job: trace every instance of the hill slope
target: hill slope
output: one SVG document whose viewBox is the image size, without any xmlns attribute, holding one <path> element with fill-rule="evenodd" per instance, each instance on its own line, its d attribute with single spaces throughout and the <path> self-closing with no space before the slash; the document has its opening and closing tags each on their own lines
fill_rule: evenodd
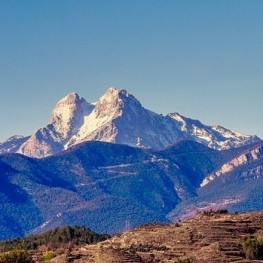
<svg viewBox="0 0 263 263">
<path fill-rule="evenodd" d="M 161 151 L 156 151 L 115 144 L 100 142 L 86 142 L 72 147 L 60 154 L 45 158 L 39 159 L 30 158 L 19 154 L 10 154 L 0 155 L 0 213 L 1 239 L 22 236 L 28 233 L 39 233 L 63 225 L 83 225 L 91 228 L 98 232 L 109 233 L 123 232 L 125 226 L 125 222 L 130 221 L 130 227 L 135 227 L 140 224 L 150 222 L 170 222 L 184 216 L 189 216 L 198 210 L 214 208 L 226 208 L 232 211 L 263 209 L 262 195 L 263 177 L 263 157 L 260 153 L 261 143 L 225 151 L 218 151 L 193 141 L 182 141 Z M 199 187 L 206 177 L 222 169 L 223 166 L 243 155 L 249 157 L 253 152 L 258 151 L 257 158 L 250 158 L 227 173 L 216 177 L 205 186 Z"/>
<path fill-rule="evenodd" d="M 227 150 L 228 161 L 225 160 L 221 166 L 206 176 L 197 191 L 196 197 L 190 198 L 180 203 L 172 212 L 169 217 L 173 220 L 184 217 L 192 216 L 195 212 L 204 210 L 205 209 L 216 209 L 227 208 L 230 212 L 241 211 L 254 211 L 263 209 L 262 191 L 263 187 L 263 167 L 262 142 L 251 145 L 250 147 L 245 147 L 233 152 L 231 152 L 230 156 Z"/>
<path fill-rule="evenodd" d="M 167 214 L 183 200 L 196 196 L 196 190 L 204 178 L 202 174 L 206 171 L 211 172 L 222 165 L 220 158 L 221 153 L 197 143 L 186 141 L 160 152 L 121 145 L 99 142 L 88 142 L 77 145 L 58 155 L 41 159 L 34 159 L 18 154 L 8 154 L 0 156 L 0 175 L 1 183 L 0 192 L 1 198 L 0 207 L 1 239 L 20 236 L 29 232 L 38 233 L 62 225 L 70 225 L 75 224 L 88 226 L 97 231 L 107 233 L 122 232 L 125 226 L 125 221 L 129 220 L 132 227 L 142 223 L 155 221 L 168 222 Z M 218 160 L 218 163 L 210 161 L 214 158 Z"/>
<path fill-rule="evenodd" d="M 225 211 L 218 212 L 210 212 L 198 215 L 193 219 L 173 224 L 159 224 L 155 223 L 140 226 L 132 230 L 106 240 L 95 245 L 87 245 L 73 248 L 66 254 L 61 254 L 52 259 L 51 262 L 56 263 L 72 262 L 77 263 L 83 262 L 96 263 L 122 263 L 126 262 L 141 263 L 171 263 L 228 263 L 232 262 L 241 263 L 251 263 L 262 262 L 262 251 L 256 255 L 252 253 L 257 251 L 252 245 L 248 251 L 249 243 L 257 242 L 262 236 L 262 226 L 263 212 L 237 214 L 233 215 L 225 214 Z M 43 261 L 35 261 L 39 263 Z"/>
</svg>

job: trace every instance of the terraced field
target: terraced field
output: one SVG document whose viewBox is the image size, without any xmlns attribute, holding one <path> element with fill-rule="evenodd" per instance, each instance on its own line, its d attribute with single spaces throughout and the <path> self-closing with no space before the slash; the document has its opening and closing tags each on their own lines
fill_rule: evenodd
<svg viewBox="0 0 263 263">
<path fill-rule="evenodd" d="M 199 215 L 192 219 L 182 222 L 166 225 L 155 223 L 141 226 L 135 229 L 113 237 L 96 245 L 91 245 L 73 249 L 66 255 L 58 256 L 50 261 L 54 263 L 63 263 L 67 262 L 82 263 L 86 262 L 93 263 L 132 263 L 146 262 L 173 263 L 180 262 L 179 260 L 188 260 L 192 263 L 222 263 L 229 262 L 242 263 L 263 262 L 263 260 L 246 260 L 240 240 L 242 236 L 249 236 L 253 238 L 257 232 L 262 229 L 263 223 L 263 212 L 256 212 L 236 215 L 220 214 Z"/>
</svg>

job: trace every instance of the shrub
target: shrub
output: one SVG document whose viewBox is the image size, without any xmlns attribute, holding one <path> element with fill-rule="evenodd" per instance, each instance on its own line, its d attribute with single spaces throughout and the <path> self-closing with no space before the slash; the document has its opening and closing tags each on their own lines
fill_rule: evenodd
<svg viewBox="0 0 263 263">
<path fill-rule="evenodd" d="M 49 252 L 45 252 L 42 256 L 42 258 L 44 261 L 48 261 L 57 256 L 56 255 L 53 251 L 47 251 Z"/>
<path fill-rule="evenodd" d="M 37 249 L 39 246 L 43 252 L 42 247 L 43 245 L 52 249 L 63 246 L 66 247 L 70 242 L 73 247 L 74 243 L 79 245 L 84 244 L 94 244 L 103 241 L 110 237 L 107 235 L 102 235 L 94 232 L 89 229 L 84 227 L 74 226 L 63 226 L 65 227 L 56 228 L 47 232 L 43 234 L 36 235 L 32 235 L 24 238 L 9 240 L 0 242 L 0 250 L 5 251 L 9 251 L 14 249 L 27 250 L 32 250 Z"/>
<path fill-rule="evenodd" d="M 204 210 L 203 215 L 209 216 L 220 215 L 228 214 L 228 210 L 224 209 L 220 209 L 213 211 L 215 210 L 209 209 L 211 210 L 205 211 Z"/>
<path fill-rule="evenodd" d="M 190 259 L 180 259 L 175 263 L 191 263 Z"/>
<path fill-rule="evenodd" d="M 256 239 L 258 238 L 252 239 L 249 237 L 244 237 L 241 242 L 246 258 L 247 259 L 254 260 L 258 259 L 262 259 L 263 257 L 263 244 L 260 240 Z"/>
<path fill-rule="evenodd" d="M 3 253 L 0 254 L 0 263 L 31 263 L 33 262 L 30 256 L 27 252 L 28 251 L 22 250 L 16 250 L 12 251 Z"/>
</svg>

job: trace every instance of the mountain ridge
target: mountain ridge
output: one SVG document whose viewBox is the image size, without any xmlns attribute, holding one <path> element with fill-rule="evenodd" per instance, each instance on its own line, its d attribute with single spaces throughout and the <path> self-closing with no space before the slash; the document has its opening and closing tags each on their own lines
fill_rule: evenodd
<svg viewBox="0 0 263 263">
<path fill-rule="evenodd" d="M 144 108 L 138 100 L 124 89 L 120 90 L 111 87 L 106 91 L 96 103 L 89 103 L 77 94 L 73 92 L 69 94 L 58 102 L 52 111 L 48 125 L 39 129 L 32 135 L 22 140 L 14 140 L 12 148 L 7 141 L 0 145 L 0 153 L 10 152 L 12 153 L 17 152 L 32 157 L 41 158 L 58 153 L 76 144 L 86 141 L 102 141 L 129 145 L 134 147 L 149 148 L 160 150 L 181 140 L 194 140 L 199 142 L 212 148 L 222 150 L 249 144 L 261 140 L 256 136 L 240 135 L 218 125 L 212 126 L 203 125 L 200 121 L 184 117 L 178 113 L 171 113 L 165 116 L 153 112 Z"/>
<path fill-rule="evenodd" d="M 0 179 L 2 183 L 0 189 L 0 212 L 1 238 L 20 236 L 30 232 L 37 233 L 65 224 L 74 223 L 88 226 L 95 230 L 111 233 L 122 231 L 124 222 L 128 218 L 133 226 L 147 222 L 154 221 L 169 222 L 165 215 L 176 206 L 182 198 L 195 196 L 195 188 L 192 184 L 190 179 L 184 175 L 185 171 L 180 169 L 180 164 L 172 161 L 152 150 L 131 147 L 126 145 L 116 144 L 95 141 L 93 142 L 84 142 L 55 155 L 40 159 L 28 157 L 17 153 L 0 155 Z"/>
<path fill-rule="evenodd" d="M 232 159 L 226 163 L 216 171 L 206 177 L 203 181 L 200 186 L 202 187 L 206 185 L 212 181 L 217 177 L 219 177 L 231 172 L 238 167 L 246 164 L 255 160 L 257 160 L 263 156 L 263 143 L 261 142 L 260 142 L 250 149 L 245 151 L 241 154 L 236 156 Z M 255 170 L 255 176 L 257 176 L 257 173 L 260 173 L 260 171 L 256 172 Z"/>
<path fill-rule="evenodd" d="M 31 233 L 39 233 L 63 225 L 85 225 L 99 232 L 110 233 L 122 232 L 128 219 L 132 228 L 142 223 L 155 222 L 170 222 L 196 209 L 225 208 L 235 211 L 243 211 L 247 209 L 262 209 L 261 187 L 263 183 L 263 170 L 256 167 L 263 167 L 263 155 L 253 161 L 237 167 L 226 175 L 217 177 L 204 187 L 199 187 L 203 180 L 235 157 L 255 148 L 254 144 L 235 149 L 220 151 L 213 149 L 194 141 L 185 140 L 159 151 L 120 144 L 96 141 L 83 142 L 54 155 L 38 159 L 15 153 L 8 153 L 0 155 L 0 235 L 0 239 L 22 236 Z M 254 177 L 253 172 L 257 168 L 258 176 Z"/>
</svg>

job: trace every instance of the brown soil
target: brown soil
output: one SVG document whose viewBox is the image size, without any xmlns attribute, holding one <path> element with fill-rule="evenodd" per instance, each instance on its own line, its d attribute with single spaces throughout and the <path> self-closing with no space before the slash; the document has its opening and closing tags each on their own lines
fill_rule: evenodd
<svg viewBox="0 0 263 263">
<path fill-rule="evenodd" d="M 65 263 L 69 262 L 80 263 L 124 263 L 155 262 L 176 263 L 178 260 L 189 259 L 191 263 L 217 263 L 234 262 L 236 263 L 263 262 L 263 261 L 253 261 L 245 260 L 245 256 L 240 241 L 241 237 L 249 235 L 253 237 L 258 230 L 262 229 L 263 223 L 263 212 L 258 212 L 235 215 L 223 215 L 219 214 L 205 215 L 199 215 L 192 219 L 186 221 L 168 225 L 158 224 L 152 224 L 144 225 L 123 234 L 102 242 L 96 245 L 89 245 L 82 247 L 73 249 L 65 254 L 54 258 L 49 262 L 58 263 Z M 35 257 L 36 262 L 41 262 L 41 260 Z"/>
</svg>

